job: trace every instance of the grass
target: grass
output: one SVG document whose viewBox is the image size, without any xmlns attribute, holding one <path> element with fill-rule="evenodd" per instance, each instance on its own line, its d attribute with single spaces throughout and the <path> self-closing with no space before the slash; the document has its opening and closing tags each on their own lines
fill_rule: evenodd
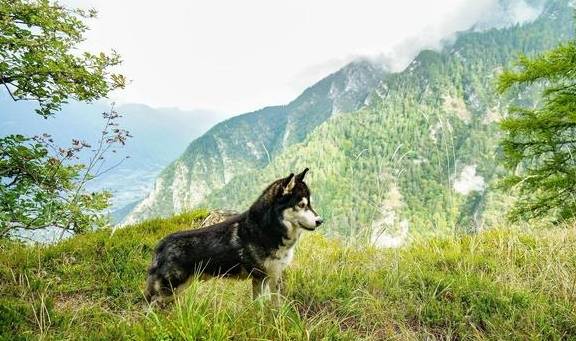
<svg viewBox="0 0 576 341">
<path fill-rule="evenodd" d="M 215 280 L 196 282 L 171 306 L 163 310 L 147 311 L 142 302 L 142 290 L 153 247 L 164 234 L 198 225 L 207 212 L 196 211 L 165 219 L 157 219 L 116 231 L 104 230 L 75 237 L 52 246 L 29 246 L 7 241 L 0 242 L 0 339 L 115 339 L 196 340 L 250 339 L 291 340 L 424 339 L 576 339 L 576 230 L 568 229 L 528 233 L 511 230 L 490 230 L 474 236 L 449 237 L 414 241 L 403 249 L 381 250 L 328 239 L 316 233 L 307 234 L 298 247 L 295 262 L 286 273 L 286 304 L 277 311 L 250 299 L 250 281 Z"/>
</svg>

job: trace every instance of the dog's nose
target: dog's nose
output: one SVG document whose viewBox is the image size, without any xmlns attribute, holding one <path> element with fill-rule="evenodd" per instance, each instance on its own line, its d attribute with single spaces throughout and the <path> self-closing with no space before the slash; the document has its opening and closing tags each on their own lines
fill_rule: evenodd
<svg viewBox="0 0 576 341">
<path fill-rule="evenodd" d="M 316 221 L 316 225 L 317 227 L 319 226 L 323 223 L 323 219 L 322 218 L 318 218 Z"/>
</svg>

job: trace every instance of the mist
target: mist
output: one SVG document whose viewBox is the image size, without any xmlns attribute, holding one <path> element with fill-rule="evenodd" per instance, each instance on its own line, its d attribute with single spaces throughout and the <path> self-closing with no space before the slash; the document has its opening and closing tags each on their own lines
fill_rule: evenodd
<svg viewBox="0 0 576 341">
<path fill-rule="evenodd" d="M 125 61 L 119 70 L 131 80 L 127 89 L 113 93 L 110 99 L 120 103 L 141 103 L 154 107 L 177 107 L 189 110 L 200 108 L 225 113 L 228 117 L 269 106 L 288 103 L 295 98 L 306 88 L 355 59 L 366 58 L 376 61 L 391 71 L 401 71 L 423 49 L 440 49 L 453 41 L 458 32 L 472 29 L 479 30 L 516 24 L 532 20 L 541 12 L 543 0 L 448 0 L 424 2 L 413 0 L 392 3 L 369 0 L 359 0 L 356 4 L 323 0 L 312 2 L 300 0 L 272 4 L 263 0 L 241 2 L 217 0 L 213 2 L 169 0 L 162 4 L 129 0 L 120 2 L 108 0 L 64 0 L 69 6 L 92 7 L 98 10 L 100 16 L 91 22 L 85 45 L 88 50 L 105 51 L 116 48 Z"/>
<path fill-rule="evenodd" d="M 538 1 L 530 3 L 524 0 L 482 0 L 478 1 L 470 1 L 464 6 L 450 16 L 445 18 L 436 26 L 431 26 L 416 36 L 408 37 L 389 51 L 375 56 L 367 56 L 371 60 L 380 64 L 387 70 L 391 72 L 399 72 L 405 69 L 416 56 L 423 50 L 434 50 L 438 51 L 453 44 L 459 32 L 470 30 L 482 31 L 494 28 L 502 28 L 534 21 L 542 12 L 545 1 Z"/>
</svg>

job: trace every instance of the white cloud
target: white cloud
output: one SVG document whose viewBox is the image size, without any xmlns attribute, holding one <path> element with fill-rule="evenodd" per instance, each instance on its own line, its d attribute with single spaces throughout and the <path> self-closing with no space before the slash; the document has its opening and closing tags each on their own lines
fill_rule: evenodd
<svg viewBox="0 0 576 341">
<path fill-rule="evenodd" d="M 202 108 L 236 114 L 270 105 L 287 103 L 308 86 L 358 56 L 366 56 L 385 61 L 393 70 L 401 69 L 421 48 L 436 48 L 456 31 L 466 29 L 493 12 L 499 0 L 390 1 L 362 0 L 353 1 L 307 0 L 280 1 L 258 0 L 237 1 L 233 0 L 166 0 L 161 2 L 137 0 L 62 0 L 72 6 L 93 7 L 99 11 L 99 18 L 90 23 L 92 28 L 87 37 L 86 47 L 96 50 L 116 49 L 123 57 L 124 63 L 121 70 L 133 81 L 126 90 L 113 94 L 116 100 L 127 102 L 138 102 L 154 106 L 176 106 L 187 109 Z M 519 15 L 530 16 L 523 8 Z"/>
<path fill-rule="evenodd" d="M 467 195 L 473 192 L 480 192 L 484 191 L 485 187 L 485 181 L 483 177 L 476 174 L 476 165 L 466 165 L 463 169 L 458 178 L 455 179 L 453 186 L 454 190 L 458 193 L 465 195 Z"/>
</svg>

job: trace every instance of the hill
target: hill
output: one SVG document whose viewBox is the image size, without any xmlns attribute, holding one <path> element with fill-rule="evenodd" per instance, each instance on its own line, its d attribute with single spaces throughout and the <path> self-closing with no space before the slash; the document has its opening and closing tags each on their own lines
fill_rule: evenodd
<svg viewBox="0 0 576 341">
<path fill-rule="evenodd" d="M 152 250 L 157 240 L 167 233 L 196 226 L 206 215 L 205 211 L 194 211 L 167 219 L 156 219 L 115 231 L 103 230 L 80 235 L 50 246 L 31 246 L 5 241 L 0 242 L 0 339 L 12 340 L 25 339 L 207 339 L 214 340 L 255 338 L 272 340 L 335 339 L 423 339 L 427 338 L 456 339 L 570 339 L 576 337 L 576 232 L 574 228 L 531 233 L 504 229 L 487 231 L 474 235 L 414 240 L 406 248 L 382 250 L 372 247 L 361 241 L 351 242 L 327 238 L 315 233 L 306 234 L 296 250 L 295 263 L 287 271 L 285 295 L 287 303 L 276 313 L 251 301 L 249 281 L 212 280 L 194 283 L 174 306 L 146 313 L 141 294 Z"/>
</svg>

